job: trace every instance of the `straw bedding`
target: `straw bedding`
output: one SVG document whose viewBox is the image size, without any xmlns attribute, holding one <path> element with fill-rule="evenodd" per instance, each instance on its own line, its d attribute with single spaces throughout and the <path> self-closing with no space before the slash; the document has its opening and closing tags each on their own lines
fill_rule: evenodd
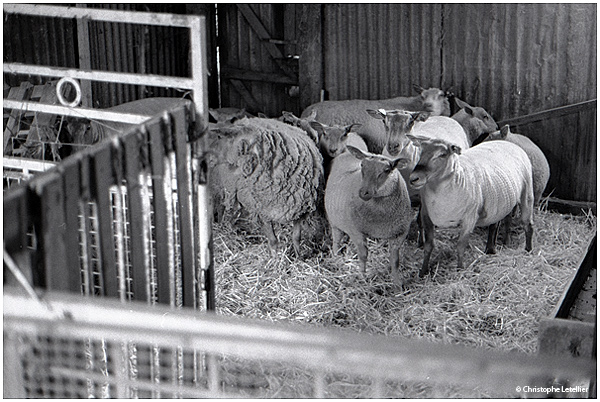
<svg viewBox="0 0 600 402">
<path fill-rule="evenodd" d="M 290 229 L 283 225 L 279 240 L 288 245 L 287 249 L 275 256 L 271 255 L 257 223 L 250 217 L 241 215 L 229 216 L 214 228 L 214 238 L 217 312 L 221 314 L 258 318 L 273 321 L 288 321 L 324 327 L 340 327 L 355 331 L 401 338 L 422 338 L 430 341 L 509 351 L 514 350 L 531 354 L 537 352 L 537 332 L 540 318 L 548 316 L 559 299 L 596 229 L 596 218 L 591 214 L 580 216 L 563 215 L 540 208 L 534 212 L 534 250 L 530 253 L 524 252 L 524 233 L 520 227 L 513 228 L 511 245 L 498 247 L 498 255 L 483 254 L 487 231 L 479 228 L 472 234 L 465 256 L 465 269 L 456 269 L 456 252 L 457 230 L 436 230 L 436 247 L 431 258 L 431 274 L 422 280 L 417 277 L 424 251 L 416 246 L 416 230 L 413 223 L 401 261 L 401 265 L 406 284 L 402 291 L 394 287 L 388 264 L 387 245 L 385 241 L 368 240 L 368 264 L 377 273 L 368 277 L 359 271 L 356 249 L 348 243 L 339 256 L 333 256 L 329 249 L 330 243 L 326 222 L 321 218 L 313 217 L 303 231 L 303 246 L 313 254 L 303 261 L 295 259 L 291 247 Z M 437 395 L 411 387 L 394 396 L 433 396 Z M 443 396 L 452 396 L 454 392 L 447 390 Z M 292 391 L 279 396 L 295 396 Z M 360 395 L 349 391 L 344 396 Z M 354 382 L 343 382 L 350 387 Z"/>
</svg>

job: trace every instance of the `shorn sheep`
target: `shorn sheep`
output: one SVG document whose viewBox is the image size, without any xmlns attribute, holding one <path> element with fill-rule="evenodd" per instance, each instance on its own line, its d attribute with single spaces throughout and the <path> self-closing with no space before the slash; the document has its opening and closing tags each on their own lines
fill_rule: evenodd
<svg viewBox="0 0 600 402">
<path fill-rule="evenodd" d="M 356 131 L 365 141 L 370 152 L 381 153 L 386 144 L 386 132 L 382 122 L 371 119 L 366 112 L 367 109 L 399 109 L 415 111 L 427 111 L 432 115 L 450 116 L 450 107 L 444 91 L 437 88 L 425 89 L 415 84 L 414 89 L 420 94 L 412 97 L 400 97 L 378 100 L 364 100 L 360 99 L 336 101 L 324 101 L 311 105 L 304 110 L 301 117 L 306 118 L 316 112 L 315 121 L 331 126 L 345 126 L 356 123 L 363 125 Z"/>
<path fill-rule="evenodd" d="M 444 139 L 462 149 L 470 148 L 467 137 L 461 126 L 453 119 L 442 116 L 435 116 L 431 117 L 425 112 L 412 112 L 400 110 L 366 110 L 372 118 L 382 120 L 386 129 L 388 140 L 385 155 L 392 157 L 401 156 L 407 158 L 407 162 L 400 171 L 405 181 L 409 183 L 409 176 L 419 160 L 421 151 L 419 146 L 414 144 L 406 135 L 410 134 L 430 138 Z M 418 191 L 409 189 L 413 201 L 418 200 Z"/>
<path fill-rule="evenodd" d="M 525 151 L 532 165 L 532 175 L 534 195 L 534 206 L 537 206 L 547 185 L 550 175 L 550 169 L 549 164 L 542 150 L 532 141 L 526 136 L 510 132 L 510 125 L 504 125 L 501 129 L 490 134 L 484 141 L 504 140 L 517 145 Z M 512 218 L 512 214 L 503 220 L 504 228 L 504 244 L 510 244 L 510 229 Z M 490 232 L 489 236 L 494 236 L 493 238 L 495 241 L 495 234 Z M 490 231 L 498 229 L 491 227 Z"/>
<path fill-rule="evenodd" d="M 264 232 L 273 251 L 277 249 L 278 243 L 271 223 L 293 223 L 292 240 L 295 253 L 300 257 L 301 224 L 306 215 L 316 210 L 323 185 L 323 173 L 322 158 L 315 143 L 303 130 L 273 119 L 257 118 L 245 118 L 211 132 L 211 136 L 220 135 L 212 144 L 217 151 L 218 182 L 210 184 L 212 188 L 221 186 L 231 199 L 237 202 L 250 213 L 258 216 L 262 223 Z"/>
<path fill-rule="evenodd" d="M 504 141 L 495 141 L 478 145 L 462 152 L 459 147 L 442 140 L 413 137 L 411 139 L 419 143 L 421 148 L 421 158 L 410 177 L 410 185 L 420 190 L 423 224 L 425 239 L 423 264 L 419 274 L 423 278 L 429 271 L 429 260 L 434 247 L 434 225 L 443 228 L 461 226 L 457 249 L 458 267 L 463 267 L 463 256 L 470 234 L 476 226 L 497 226 L 498 222 L 508 216 L 517 205 L 521 205 L 521 219 L 525 227 L 526 238 L 525 251 L 532 251 L 533 219 L 533 200 L 532 167 L 526 153 L 517 145 Z M 488 237 L 486 253 L 495 253 L 495 240 Z"/>
<path fill-rule="evenodd" d="M 364 142 L 360 145 L 361 149 L 348 145 L 346 151 L 334 159 L 325 192 L 325 207 L 327 218 L 331 227 L 333 252 L 337 254 L 342 236 L 345 232 L 357 248 L 360 266 L 363 272 L 366 272 L 368 252 L 365 242 L 367 237 L 389 240 L 390 262 L 393 279 L 397 286 L 402 286 L 402 278 L 399 271 L 400 257 L 413 215 L 406 185 L 396 168 L 397 160 L 391 160 L 385 156 L 369 153 Z"/>
<path fill-rule="evenodd" d="M 481 107 L 474 107 L 463 101 L 457 98 L 455 98 L 456 105 L 462 109 L 450 117 L 455 120 L 461 125 L 467 134 L 468 139 L 471 146 L 475 145 L 479 142 L 479 138 L 484 135 L 496 131 L 498 127 L 496 122 L 490 114 L 486 110 Z"/>
</svg>

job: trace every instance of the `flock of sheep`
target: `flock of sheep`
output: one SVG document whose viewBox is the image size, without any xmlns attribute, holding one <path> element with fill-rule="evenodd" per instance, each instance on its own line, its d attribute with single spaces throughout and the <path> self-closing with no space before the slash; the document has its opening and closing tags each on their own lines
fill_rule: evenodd
<svg viewBox="0 0 600 402">
<path fill-rule="evenodd" d="M 549 165 L 542 151 L 525 136 L 511 133 L 507 125 L 499 130 L 493 118 L 482 107 L 473 107 L 455 98 L 460 110 L 451 116 L 448 95 L 440 89 L 415 87 L 420 95 L 379 100 L 324 101 L 308 106 L 299 118 L 285 111 L 279 119 L 249 116 L 245 111 L 235 116 L 211 111 L 215 121 L 208 134 L 212 151 L 210 183 L 218 213 L 238 205 L 260 218 L 271 249 L 276 250 L 277 240 L 272 223 L 293 223 L 293 244 L 296 254 L 300 258 L 301 222 L 312 212 L 324 212 L 331 229 L 332 251 L 337 253 L 345 233 L 357 248 L 360 267 L 366 272 L 368 251 L 365 243 L 366 237 L 389 240 L 391 273 L 397 286 L 402 286 L 399 264 L 410 225 L 416 217 L 412 207 L 418 206 L 419 243 L 424 246 L 424 261 L 418 276 L 426 276 L 434 242 L 434 228 L 461 227 L 458 242 L 458 266 L 463 267 L 463 255 L 469 236 L 476 226 L 489 226 L 486 253 L 494 253 L 499 224 L 504 221 L 506 229 L 504 240 L 508 241 L 510 219 L 519 209 L 526 236 L 525 250 L 530 251 L 532 247 L 534 205 L 539 201 L 549 179 Z"/>
</svg>

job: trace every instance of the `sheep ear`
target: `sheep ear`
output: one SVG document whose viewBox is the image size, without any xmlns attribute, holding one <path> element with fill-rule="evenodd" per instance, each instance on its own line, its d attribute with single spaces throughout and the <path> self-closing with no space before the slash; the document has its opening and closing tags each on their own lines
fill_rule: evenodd
<svg viewBox="0 0 600 402">
<path fill-rule="evenodd" d="M 382 120 L 385 120 L 385 115 L 386 117 L 385 110 L 382 109 L 378 110 L 374 110 L 368 109 L 366 111 L 371 117 Z"/>
<path fill-rule="evenodd" d="M 419 111 L 415 117 L 415 121 L 419 121 L 423 122 L 427 120 L 431 115 L 431 114 L 432 113 L 428 112 L 421 111 L 420 113 Z"/>
<path fill-rule="evenodd" d="M 363 126 L 359 123 L 354 123 L 345 127 L 345 132 L 348 133 L 352 131 L 353 129 L 357 129 Z"/>
<path fill-rule="evenodd" d="M 426 89 L 421 86 L 417 84 L 413 84 L 413 89 L 418 93 L 420 94 Z"/>
<path fill-rule="evenodd" d="M 360 160 L 364 159 L 367 156 L 361 150 L 352 146 L 348 145 L 347 148 L 353 156 Z"/>
<path fill-rule="evenodd" d="M 455 97 L 455 101 L 458 107 L 462 109 L 462 108 L 466 108 L 471 106 L 467 103 L 458 98 Z"/>
<path fill-rule="evenodd" d="M 504 139 L 507 137 L 510 132 L 510 127 L 509 125 L 505 125 L 501 128 L 500 132 L 501 136 L 500 137 Z"/>
<path fill-rule="evenodd" d="M 459 146 L 455 145 L 450 145 L 450 149 L 451 153 L 457 153 L 455 154 L 460 155 L 461 153 L 461 148 Z"/>
<path fill-rule="evenodd" d="M 425 137 L 416 136 L 411 134 L 406 134 L 407 138 L 411 140 L 414 144 L 421 145 L 421 143 L 428 139 Z"/>
<path fill-rule="evenodd" d="M 293 113 L 291 112 L 286 111 L 282 111 L 282 116 L 291 118 L 295 117 Z"/>
<path fill-rule="evenodd" d="M 471 107 L 467 105 L 468 106 L 463 107 L 463 111 L 464 109 L 466 113 L 472 116 L 474 116 L 474 112 Z"/>
<path fill-rule="evenodd" d="M 405 157 L 401 157 L 397 159 L 396 158 L 393 162 L 392 160 L 392 168 L 402 169 L 406 168 L 409 164 L 410 163 L 410 159 Z"/>
<path fill-rule="evenodd" d="M 257 115 L 257 117 L 262 118 L 268 118 L 264 113 L 258 112 Z"/>
</svg>

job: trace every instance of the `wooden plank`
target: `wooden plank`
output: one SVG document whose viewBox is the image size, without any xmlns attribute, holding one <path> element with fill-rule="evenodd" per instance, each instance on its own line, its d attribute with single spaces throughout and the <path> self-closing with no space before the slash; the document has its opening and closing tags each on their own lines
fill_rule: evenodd
<svg viewBox="0 0 600 402">
<path fill-rule="evenodd" d="M 77 19 L 77 36 L 78 44 L 79 66 L 80 69 L 89 70 L 91 69 L 91 60 L 89 26 L 89 21 L 86 19 Z M 90 80 L 82 80 L 80 84 L 82 91 L 82 101 L 81 105 L 85 107 L 93 107 L 93 102 L 92 85 Z M 85 8 L 85 5 L 81 4 L 77 4 L 76 7 L 81 8 Z"/>
<path fill-rule="evenodd" d="M 170 274 L 169 269 L 170 265 L 169 250 L 173 245 L 169 243 L 167 207 L 167 202 L 170 202 L 170 194 L 165 194 L 164 180 L 171 180 L 171 177 L 165 177 L 165 153 L 162 135 L 162 122 L 157 120 L 147 125 L 149 140 L 149 150 L 152 178 L 152 182 L 154 213 L 157 279 L 158 285 L 158 303 L 166 304 L 170 304 Z"/>
<path fill-rule="evenodd" d="M 178 212 L 181 247 L 183 296 L 183 305 L 189 307 L 194 307 L 195 302 L 194 291 L 195 274 L 196 270 L 194 247 L 194 241 L 191 186 L 192 184 L 190 172 L 191 160 L 187 143 L 188 131 L 190 127 L 188 123 L 190 113 L 187 108 L 181 107 L 171 113 L 173 128 L 173 146 L 176 158 L 176 167 L 178 206 Z"/>
<path fill-rule="evenodd" d="M 112 206 L 110 199 L 110 187 L 113 183 L 113 178 L 110 143 L 107 143 L 95 149 L 92 155 L 92 183 L 93 197 L 97 204 L 97 210 L 99 227 L 100 247 L 100 251 L 102 263 L 102 271 L 104 291 L 104 295 L 111 297 L 118 297 L 119 293 L 116 268 L 114 235 L 111 210 Z"/>
<path fill-rule="evenodd" d="M 20 118 L 22 111 L 16 107 L 11 110 L 7 124 L 4 130 L 4 142 L 3 149 L 4 154 L 9 154 L 12 147 L 8 148 L 10 138 L 16 135 L 19 129 Z M 8 99 L 21 100 L 27 99 L 32 90 L 33 85 L 25 80 L 19 87 L 14 87 L 9 90 Z"/>
<path fill-rule="evenodd" d="M 275 73 L 269 73 L 246 70 L 224 66 L 221 70 L 221 77 L 231 79 L 265 82 L 288 85 L 298 85 L 298 80 L 293 79 L 286 75 Z"/>
<path fill-rule="evenodd" d="M 550 316 L 557 318 L 567 318 L 570 310 L 574 303 L 592 268 L 597 266 L 597 249 L 596 244 L 597 236 L 594 236 L 589 244 L 585 254 L 582 258 L 577 270 L 572 276 L 567 287 L 558 301 L 554 310 Z"/>
<path fill-rule="evenodd" d="M 245 87 L 244 83 L 239 80 L 233 79 L 230 81 L 233 87 L 241 94 L 245 101 L 248 106 L 249 111 L 256 113 L 262 110 L 262 107 L 258 101 L 254 97 L 250 91 Z"/>
<path fill-rule="evenodd" d="M 58 171 L 63 175 L 63 181 L 65 225 L 65 264 L 69 272 L 67 283 L 68 290 L 75 292 L 81 292 L 80 258 L 79 232 L 80 192 L 80 163 L 81 157 L 80 154 L 67 160 L 60 165 Z"/>
<path fill-rule="evenodd" d="M 295 77 L 296 74 L 283 62 L 284 56 L 277 46 L 270 42 L 270 35 L 259 18 L 254 12 L 249 4 L 237 4 L 237 7 L 261 40 L 269 53 L 276 63 L 285 73 L 291 77 Z"/>
<path fill-rule="evenodd" d="M 299 41 L 298 54 L 300 55 L 299 64 L 299 76 L 298 80 L 300 89 L 300 109 L 303 110 L 308 106 L 321 100 L 321 92 L 324 88 L 323 73 L 322 4 L 302 4 L 299 31 Z"/>
<path fill-rule="evenodd" d="M 131 263 L 133 286 L 133 296 L 135 300 L 145 301 L 149 301 L 148 286 L 148 280 L 146 272 L 146 251 L 145 239 L 148 235 L 149 231 L 144 224 L 144 220 L 140 218 L 144 214 L 148 214 L 148 211 L 144 211 L 140 186 L 140 175 L 145 154 L 143 150 L 145 146 L 142 139 L 142 133 L 138 135 L 127 135 L 123 137 L 123 142 L 125 157 L 125 175 L 128 197 L 129 221 L 131 237 Z"/>
<path fill-rule="evenodd" d="M 71 283 L 70 272 L 65 260 L 66 250 L 66 233 L 63 177 L 56 171 L 46 173 L 42 180 L 38 180 L 32 184 L 40 198 L 41 223 L 40 227 L 42 244 L 43 260 L 47 290 L 69 291 L 69 284 Z"/>
<path fill-rule="evenodd" d="M 587 323 L 571 320 L 557 318 L 551 319 L 541 319 L 538 336 L 538 349 L 540 354 L 567 357 L 585 358 L 592 359 L 595 340 L 595 327 L 594 323 Z"/>
</svg>

